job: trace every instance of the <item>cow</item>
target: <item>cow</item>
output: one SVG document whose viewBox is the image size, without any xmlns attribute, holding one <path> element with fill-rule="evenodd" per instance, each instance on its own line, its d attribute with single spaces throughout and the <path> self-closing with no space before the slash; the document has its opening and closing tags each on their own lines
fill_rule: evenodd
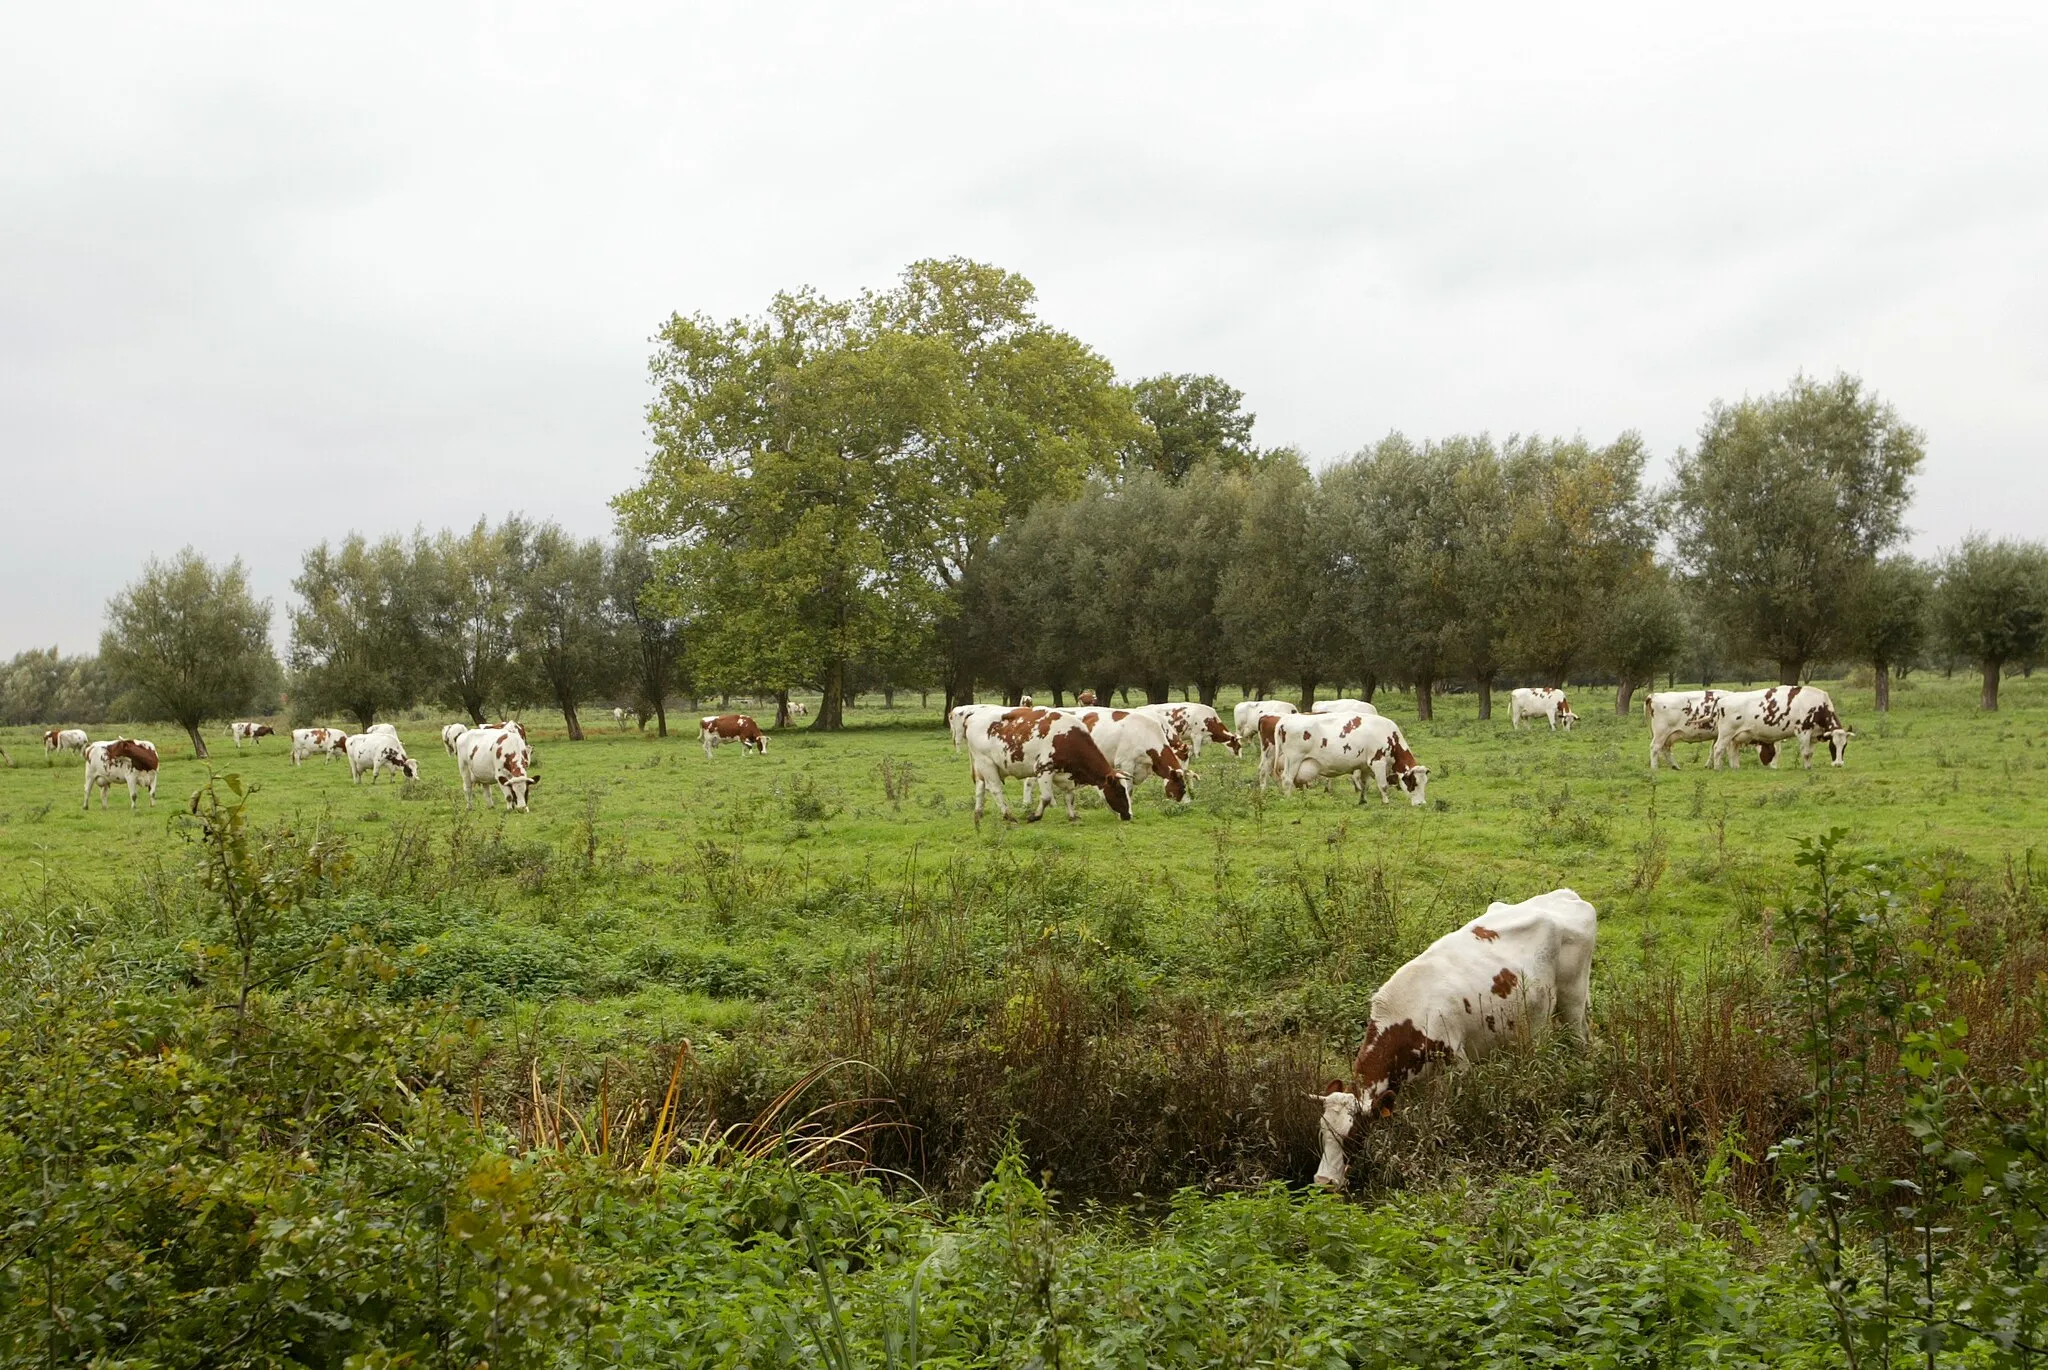
<svg viewBox="0 0 2048 1370">
<path fill-rule="evenodd" d="M 1359 1124 L 1391 1112 L 1401 1089 L 1427 1079 L 1445 1065 L 1460 1066 L 1482 1059 L 1507 1043 L 1535 1039 L 1557 1023 L 1585 1043 L 1598 918 L 1594 907 L 1567 887 L 1514 904 L 1491 903 L 1484 914 L 1438 940 L 1390 976 L 1373 997 L 1367 1026 L 1348 1082 L 1332 1080 L 1320 1095 L 1322 1158 L 1314 1182 L 1337 1191 L 1346 1187 L 1349 1172 L 1343 1144 Z"/>
<path fill-rule="evenodd" d="M 628 715 L 628 711 L 622 707 L 615 707 L 610 711 L 615 725 L 620 730 L 624 730 Z"/>
<path fill-rule="evenodd" d="M 508 726 L 465 730 L 456 743 L 456 756 L 467 808 L 474 808 L 473 792 L 476 787 L 483 786 L 488 807 L 494 807 L 500 793 L 508 810 L 528 812 L 528 793 L 541 779 L 532 772 L 532 751 L 521 734 Z"/>
<path fill-rule="evenodd" d="M 1127 776 L 1133 792 L 1147 777 L 1158 775 L 1169 799 L 1182 804 L 1188 802 L 1190 784 L 1196 777 L 1182 765 L 1183 754 L 1176 749 L 1172 730 L 1164 719 L 1145 711 L 1092 708 L 1075 711 L 1047 711 L 1057 714 L 1072 713 L 1079 717 L 1111 767 Z"/>
<path fill-rule="evenodd" d="M 399 735 L 396 726 L 387 722 L 371 723 L 365 730 L 365 734 L 380 734 L 396 739 Z"/>
<path fill-rule="evenodd" d="M 808 715 L 807 706 L 800 702 L 793 701 L 788 705 L 789 713 L 792 717 L 803 717 Z"/>
<path fill-rule="evenodd" d="M 968 731 L 967 744 L 975 786 L 974 811 L 976 825 L 980 823 L 986 795 L 993 790 L 1005 819 L 1013 818 L 1002 786 L 1005 779 L 1024 778 L 1028 804 L 1032 779 L 1041 782 L 1041 801 L 1026 821 L 1038 821 L 1058 791 L 1065 794 L 1070 822 L 1076 818 L 1073 790 L 1082 784 L 1100 790 L 1108 807 L 1123 821 L 1131 820 L 1130 778 L 1110 764 L 1079 717 L 1069 712 L 1018 708 L 987 719 L 977 716 Z"/>
<path fill-rule="evenodd" d="M 445 725 L 441 731 L 441 737 L 445 748 L 450 755 L 455 755 L 457 741 L 465 732 L 469 731 L 469 725 L 458 722 Z"/>
<path fill-rule="evenodd" d="M 1661 762 L 1675 771 L 1679 767 L 1672 754 L 1673 745 L 1680 742 L 1713 742 L 1718 738 L 1721 703 L 1727 692 L 1705 689 L 1693 691 L 1653 692 L 1645 697 L 1644 708 L 1652 733 L 1650 763 L 1653 773 Z M 1774 742 L 1757 743 L 1760 761 L 1767 766 L 1775 763 L 1776 749 Z"/>
<path fill-rule="evenodd" d="M 1084 689 L 1076 695 L 1076 704 L 1081 707 L 1095 707 L 1099 702 L 1096 692 L 1091 689 Z"/>
<path fill-rule="evenodd" d="M 1235 705 L 1233 719 L 1234 731 L 1242 737 L 1257 733 L 1257 721 L 1260 717 L 1271 714 L 1291 714 L 1297 712 L 1296 706 L 1288 702 L 1275 700 L 1245 700 Z"/>
<path fill-rule="evenodd" d="M 1827 692 L 1811 686 L 1783 685 L 1756 691 L 1726 693 L 1721 696 L 1715 745 L 1710 756 L 1710 768 L 1726 762 L 1730 769 L 1738 768 L 1740 747 L 1752 743 L 1773 748 L 1762 764 L 1776 766 L 1776 743 L 1799 738 L 1802 767 L 1810 769 L 1816 740 L 1825 738 L 1833 767 L 1844 766 L 1848 741 L 1855 735 L 1841 721 Z"/>
<path fill-rule="evenodd" d="M 83 754 L 89 742 L 89 736 L 83 729 L 50 729 L 44 733 L 43 742 L 47 755 L 52 758 L 60 752 L 74 751 Z"/>
<path fill-rule="evenodd" d="M 707 758 L 712 757 L 715 747 L 733 742 L 741 743 L 744 752 L 765 754 L 767 739 L 753 718 L 743 714 L 723 714 L 703 717 L 700 722 L 700 740 Z"/>
<path fill-rule="evenodd" d="M 1342 713 L 1360 713 L 1368 715 L 1378 715 L 1380 711 L 1369 701 L 1346 698 L 1325 701 L 1319 701 L 1308 711 L 1313 714 Z"/>
<path fill-rule="evenodd" d="M 1226 747 L 1234 757 L 1241 754 L 1242 744 L 1240 738 L 1222 725 L 1217 711 L 1210 706 L 1197 703 L 1163 703 L 1142 705 L 1136 711 L 1156 716 L 1167 725 L 1176 747 L 1184 759 L 1196 758 L 1204 744 L 1213 743 Z"/>
<path fill-rule="evenodd" d="M 301 765 L 305 758 L 316 755 L 323 755 L 331 759 L 335 755 L 344 755 L 348 734 L 338 729 L 317 727 L 293 729 L 291 758 L 295 766 Z"/>
<path fill-rule="evenodd" d="M 996 718 L 1009 711 L 1007 705 L 967 704 L 954 707 L 949 713 L 948 720 L 956 755 L 967 745 L 969 728 L 976 718 Z"/>
<path fill-rule="evenodd" d="M 410 781 L 418 778 L 419 770 L 417 761 L 409 757 L 395 734 L 373 730 L 348 737 L 344 745 L 353 783 L 360 784 L 360 775 L 366 771 L 371 772 L 373 784 L 379 779 L 384 768 L 389 767 L 397 771 Z"/>
<path fill-rule="evenodd" d="M 230 733 L 238 752 L 245 740 L 252 742 L 263 737 L 275 735 L 275 729 L 270 725 L 256 722 L 236 721 L 230 724 Z"/>
<path fill-rule="evenodd" d="M 99 788 L 103 812 L 107 806 L 107 790 L 115 783 L 126 783 L 132 811 L 137 807 L 137 787 L 146 788 L 154 808 L 159 768 L 159 757 L 154 744 L 146 741 L 121 738 L 89 744 L 84 751 L 86 770 L 82 809 L 88 810 L 94 786 Z"/>
<path fill-rule="evenodd" d="M 1350 774 L 1361 804 L 1365 798 L 1365 779 L 1369 774 L 1377 785 L 1383 803 L 1389 802 L 1389 788 L 1397 784 L 1408 792 L 1413 806 L 1425 805 L 1428 770 L 1409 749 L 1397 725 L 1381 716 L 1348 714 L 1282 716 L 1274 720 L 1274 769 L 1284 794 L 1325 775 Z"/>
<path fill-rule="evenodd" d="M 1567 696 L 1561 689 L 1550 687 L 1521 687 L 1513 690 L 1510 701 L 1510 719 L 1512 728 L 1520 730 L 1523 718 L 1546 717 L 1553 732 L 1561 723 L 1568 732 L 1579 718 L 1570 708 Z"/>
</svg>

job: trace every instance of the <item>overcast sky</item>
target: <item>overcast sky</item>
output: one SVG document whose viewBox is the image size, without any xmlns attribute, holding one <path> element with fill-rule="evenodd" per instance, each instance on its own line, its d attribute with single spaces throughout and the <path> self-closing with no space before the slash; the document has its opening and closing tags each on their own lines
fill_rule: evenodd
<svg viewBox="0 0 2048 1370">
<path fill-rule="evenodd" d="M 960 253 L 1022 272 L 1038 285 L 1044 316 L 1099 348 L 1124 375 L 1213 371 L 1246 391 L 1261 443 L 1296 443 L 1321 462 L 1391 430 L 1644 434 L 1661 459 L 1691 440 L 1710 401 L 1778 388 L 1795 372 L 1856 371 L 1929 435 L 1912 521 L 1923 552 L 1972 530 L 2043 536 L 2048 502 L 2048 6 L 1666 6 L 1396 5 L 906 5 L 43 5 L 10 10 L 0 78 L 0 656 L 37 644 L 92 650 L 105 603 L 154 552 L 241 556 L 281 610 L 302 549 L 326 537 L 459 525 L 516 510 L 594 534 L 643 463 L 646 340 L 669 312 L 752 313 L 778 288 L 884 286 L 909 260 Z"/>
</svg>

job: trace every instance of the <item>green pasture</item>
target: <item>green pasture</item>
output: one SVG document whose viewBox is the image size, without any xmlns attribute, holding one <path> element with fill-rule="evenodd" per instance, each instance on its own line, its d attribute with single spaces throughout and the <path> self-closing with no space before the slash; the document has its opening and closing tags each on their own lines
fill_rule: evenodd
<svg viewBox="0 0 2048 1370">
<path fill-rule="evenodd" d="M 1474 916 L 1486 903 L 1570 884 L 1600 907 L 1604 972 L 1649 961 L 1692 964 L 1760 924 L 1790 877 L 1796 842 L 1835 826 L 1876 850 L 1954 856 L 1988 879 L 2031 861 L 2048 816 L 2048 680 L 2012 680 L 2000 714 L 1979 713 L 1974 682 L 1916 675 L 1897 689 L 1889 718 L 1873 712 L 1866 687 L 1831 683 L 1856 736 L 1845 769 L 1802 769 L 1789 751 L 1777 770 L 1706 771 L 1704 746 L 1679 749 L 1682 771 L 1650 775 L 1643 715 L 1614 716 L 1610 696 L 1580 695 L 1574 732 L 1478 721 L 1472 695 L 1445 696 L 1432 723 L 1416 723 L 1411 695 L 1381 697 L 1431 771 L 1427 808 L 1354 801 L 1347 782 L 1289 798 L 1257 789 L 1250 759 L 1205 749 L 1192 803 L 1172 806 L 1152 782 L 1125 825 L 1084 792 L 1080 821 L 972 822 L 970 778 L 935 711 L 859 708 L 842 734 L 776 731 L 764 757 L 725 746 L 709 759 L 682 728 L 668 738 L 604 722 L 574 744 L 546 714 L 528 713 L 541 782 L 528 815 L 465 809 L 436 713 L 398 720 L 421 781 L 352 785 L 341 760 L 291 765 L 284 738 L 236 749 L 219 729 L 207 764 L 169 727 L 130 729 L 158 741 L 165 759 L 157 806 L 129 813 L 124 793 L 81 809 L 82 765 L 69 755 L 47 766 L 36 733 L 18 728 L 3 736 L 16 765 L 0 771 L 0 866 L 12 897 L 43 882 L 114 895 L 187 858 L 184 804 L 211 768 L 255 786 L 257 820 L 332 827 L 365 863 L 436 865 L 458 846 L 475 855 L 454 895 L 460 922 L 428 921 L 418 935 L 484 953 L 499 939 L 527 946 L 541 967 L 481 972 L 488 1004 L 553 1003 L 556 1024 L 607 1038 L 655 1030 L 741 1030 L 766 1004 L 801 999 L 848 956 L 889 936 L 891 902 L 904 891 L 991 866 L 1035 871 L 1046 894 L 1045 926 L 1116 943 L 1150 984 L 1236 1008 L 1274 1004 L 1330 970 L 1316 953 L 1366 884 L 1398 907 L 1407 947 Z M 557 951 L 585 969 L 561 976 L 544 965 Z M 692 979 L 663 971 L 678 961 L 715 968 Z"/>
</svg>

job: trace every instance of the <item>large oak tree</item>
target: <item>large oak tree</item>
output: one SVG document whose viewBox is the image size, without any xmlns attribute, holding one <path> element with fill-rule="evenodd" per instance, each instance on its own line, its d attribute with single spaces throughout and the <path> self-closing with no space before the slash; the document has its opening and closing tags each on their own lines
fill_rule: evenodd
<svg viewBox="0 0 2048 1370">
<path fill-rule="evenodd" d="M 200 726 L 243 710 L 277 671 L 269 646 L 270 601 L 253 598 L 239 558 L 218 570 L 188 547 L 167 562 L 150 559 L 141 578 L 109 601 L 99 657 L 114 681 L 135 694 L 144 714 L 170 720 L 185 729 L 198 759 L 209 756 Z"/>
</svg>

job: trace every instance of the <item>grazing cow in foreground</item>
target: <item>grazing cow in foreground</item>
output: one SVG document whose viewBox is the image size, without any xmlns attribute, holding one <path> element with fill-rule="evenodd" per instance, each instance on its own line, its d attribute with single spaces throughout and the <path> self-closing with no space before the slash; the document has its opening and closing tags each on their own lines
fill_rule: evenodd
<svg viewBox="0 0 2048 1370">
<path fill-rule="evenodd" d="M 375 784 L 381 776 L 381 771 L 387 767 L 396 770 L 408 780 L 417 780 L 419 772 L 418 763 L 407 755 L 402 744 L 395 735 L 372 731 L 350 736 L 344 744 L 353 782 L 360 785 L 360 775 L 368 770 Z"/>
<path fill-rule="evenodd" d="M 45 732 L 43 740 L 46 752 L 52 758 L 59 752 L 74 751 L 83 754 L 89 742 L 89 736 L 83 729 L 50 729 Z"/>
<path fill-rule="evenodd" d="M 1428 769 L 1417 760 L 1394 722 L 1374 714 L 1285 715 L 1274 720 L 1274 773 L 1278 776 L 1283 794 L 1292 794 L 1296 786 L 1329 775 L 1350 774 L 1360 802 L 1365 802 L 1365 777 L 1372 776 L 1384 803 L 1389 802 L 1389 788 L 1397 784 L 1408 792 L 1413 806 L 1425 805 Z"/>
<path fill-rule="evenodd" d="M 986 720 L 996 718 L 1009 711 L 1007 705 L 968 704 L 954 707 L 949 713 L 948 720 L 956 755 L 967 745 L 969 728 L 977 718 Z"/>
<path fill-rule="evenodd" d="M 1313 714 L 1346 713 L 1360 713 L 1368 715 L 1378 715 L 1380 711 L 1371 702 L 1355 699 L 1342 698 L 1326 701 L 1319 701 L 1308 711 Z"/>
<path fill-rule="evenodd" d="M 765 754 L 767 739 L 754 718 L 743 714 L 723 714 L 703 717 L 700 723 L 700 738 L 706 757 L 710 758 L 717 746 L 737 742 L 741 744 L 744 752 Z"/>
<path fill-rule="evenodd" d="M 155 806 L 159 759 L 155 744 L 146 741 L 122 738 L 89 744 L 85 750 L 86 776 L 82 808 L 89 810 L 93 788 L 98 785 L 103 811 L 107 808 L 107 792 L 114 783 L 126 783 L 132 811 L 137 805 L 137 787 L 146 788 Z"/>
<path fill-rule="evenodd" d="M 1127 776 L 1133 792 L 1148 776 L 1159 776 L 1170 801 L 1188 803 L 1190 784 L 1196 777 L 1182 765 L 1182 753 L 1176 749 L 1173 733 L 1164 719 L 1141 710 L 1117 710 L 1094 708 L 1075 711 L 1048 711 L 1058 714 L 1071 712 L 1078 716 L 1111 767 Z"/>
<path fill-rule="evenodd" d="M 441 731 L 441 737 L 445 748 L 451 756 L 455 754 L 457 741 L 465 732 L 469 731 L 469 725 L 457 722 L 445 725 Z"/>
<path fill-rule="evenodd" d="M 1177 749 L 1186 760 L 1196 758 L 1204 744 L 1213 743 L 1226 747 L 1233 756 L 1241 755 L 1241 739 L 1222 725 L 1217 710 L 1207 705 L 1185 702 L 1141 705 L 1136 711 L 1158 717 L 1167 727 Z"/>
<path fill-rule="evenodd" d="M 316 755 L 322 755 L 331 759 L 334 755 L 345 755 L 347 734 L 339 729 L 319 727 L 293 729 L 291 758 L 295 766 L 301 765 L 304 759 Z"/>
<path fill-rule="evenodd" d="M 1780 686 L 1760 690 L 1722 694 L 1714 749 L 1710 756 L 1710 767 L 1726 762 L 1731 770 L 1738 767 L 1740 747 L 1748 744 L 1771 745 L 1772 753 L 1764 758 L 1765 766 L 1776 766 L 1776 743 L 1799 738 L 1802 766 L 1810 769 L 1816 740 L 1825 738 L 1833 767 L 1844 766 L 1847 744 L 1854 734 L 1841 721 L 1827 692 L 1810 686 Z"/>
<path fill-rule="evenodd" d="M 238 752 L 244 741 L 253 742 L 263 737 L 275 735 L 275 729 L 270 725 L 258 722 L 236 721 L 230 724 L 230 733 Z"/>
<path fill-rule="evenodd" d="M 483 786 L 488 807 L 494 807 L 501 793 L 508 809 L 528 812 L 527 795 L 540 778 L 532 773 L 532 751 L 522 734 L 507 726 L 489 726 L 465 731 L 456 742 L 456 757 L 464 791 L 466 808 L 473 808 L 473 790 Z"/>
<path fill-rule="evenodd" d="M 1123 821 L 1131 820 L 1131 780 L 1110 764 L 1078 715 L 1067 712 L 1018 708 L 989 719 L 976 718 L 968 732 L 967 745 L 975 784 L 974 815 L 978 826 L 988 792 L 994 792 L 1005 820 L 1013 817 L 1003 788 L 1006 779 L 1023 778 L 1028 804 L 1032 780 L 1040 783 L 1041 799 L 1026 821 L 1039 821 L 1057 791 L 1066 796 L 1069 821 L 1075 821 L 1074 788 L 1085 785 L 1100 790 L 1109 808 Z"/>
<path fill-rule="evenodd" d="M 1439 939 L 1387 979 L 1375 995 L 1349 1085 L 1333 1079 L 1320 1096 L 1322 1157 L 1314 1182 L 1335 1189 L 1345 1189 L 1349 1177 L 1344 1142 L 1359 1123 L 1390 1113 L 1401 1088 L 1424 1081 L 1447 1063 L 1458 1067 L 1483 1058 L 1504 1044 L 1541 1037 L 1555 1020 L 1582 1042 L 1586 1041 L 1591 971 L 1597 932 L 1596 909 L 1565 887 L 1516 904 L 1490 903 L 1485 914 Z"/>
<path fill-rule="evenodd" d="M 1523 718 L 1546 717 L 1553 732 L 1561 723 L 1568 732 L 1579 718 L 1570 708 L 1567 697 L 1562 690 L 1550 687 L 1533 688 L 1522 687 L 1513 690 L 1510 702 L 1510 719 L 1512 728 L 1520 730 Z"/>
</svg>

